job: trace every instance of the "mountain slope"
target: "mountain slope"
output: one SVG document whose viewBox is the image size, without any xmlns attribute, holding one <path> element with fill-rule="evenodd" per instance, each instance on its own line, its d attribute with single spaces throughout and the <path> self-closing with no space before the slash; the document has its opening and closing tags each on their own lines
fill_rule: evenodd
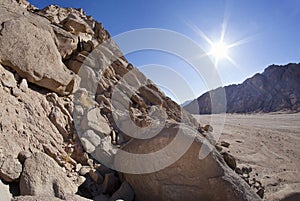
<svg viewBox="0 0 300 201">
<path fill-rule="evenodd" d="M 300 112 L 300 63 L 297 64 L 291 63 L 283 66 L 273 65 L 266 68 L 263 73 L 257 73 L 252 77 L 245 80 L 242 84 L 225 86 L 224 88 L 219 88 L 205 93 L 198 98 L 194 100 L 188 105 L 183 108 L 191 113 L 207 114 L 211 113 L 211 101 L 210 97 L 214 94 L 218 94 L 221 90 L 225 89 L 227 103 L 226 113 L 241 113 L 264 112 L 288 111 L 295 112 Z"/>
</svg>

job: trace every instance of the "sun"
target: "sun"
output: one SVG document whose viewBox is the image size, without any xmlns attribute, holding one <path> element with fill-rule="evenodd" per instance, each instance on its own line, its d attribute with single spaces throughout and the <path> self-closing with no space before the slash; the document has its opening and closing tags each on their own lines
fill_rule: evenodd
<svg viewBox="0 0 300 201">
<path fill-rule="evenodd" d="M 216 60 L 221 60 L 219 59 L 227 58 L 228 56 L 228 52 L 229 48 L 228 45 L 227 45 L 223 42 L 216 42 L 218 43 L 214 43 L 211 45 L 211 49 L 209 54 L 215 57 Z"/>
<path fill-rule="evenodd" d="M 202 55 L 197 56 L 199 57 L 208 56 L 212 56 L 215 62 L 215 66 L 217 67 L 220 60 L 226 60 L 230 62 L 235 66 L 238 67 L 236 63 L 231 57 L 229 54 L 229 50 L 234 47 L 239 46 L 245 43 L 247 43 L 251 41 L 253 37 L 251 36 L 247 38 L 242 39 L 229 44 L 225 42 L 224 43 L 226 29 L 227 25 L 227 17 L 224 17 L 224 20 L 222 24 L 222 27 L 219 40 L 215 42 L 194 24 L 189 22 L 185 22 L 199 37 L 203 39 L 209 44 L 209 48 L 210 48 L 207 52 Z"/>
</svg>

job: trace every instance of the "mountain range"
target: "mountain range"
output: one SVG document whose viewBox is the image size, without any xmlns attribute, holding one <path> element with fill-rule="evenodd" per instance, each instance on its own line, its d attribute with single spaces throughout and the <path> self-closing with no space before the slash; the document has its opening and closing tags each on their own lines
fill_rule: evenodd
<svg viewBox="0 0 300 201">
<path fill-rule="evenodd" d="M 256 73 L 253 77 L 246 79 L 242 84 L 236 84 L 218 88 L 207 92 L 183 107 L 187 111 L 194 114 L 212 114 L 211 101 L 211 96 L 215 96 L 217 94 L 225 91 L 226 98 L 226 113 L 253 113 L 264 112 L 262 113 L 283 111 L 292 112 L 300 112 L 300 63 L 290 63 L 286 65 L 271 65 L 265 69 L 263 73 Z M 215 108 L 213 113 L 221 113 L 225 111 L 221 109 Z"/>
</svg>

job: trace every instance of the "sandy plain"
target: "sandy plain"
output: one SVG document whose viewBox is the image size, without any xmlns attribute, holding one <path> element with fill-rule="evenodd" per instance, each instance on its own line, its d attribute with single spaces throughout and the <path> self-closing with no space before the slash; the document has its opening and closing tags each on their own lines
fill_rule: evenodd
<svg viewBox="0 0 300 201">
<path fill-rule="evenodd" d="M 225 141 L 231 144 L 227 149 L 223 147 L 224 151 L 230 152 L 237 160 L 238 167 L 247 166 L 254 170 L 250 173 L 265 186 L 265 191 L 264 200 L 269 201 L 300 201 L 300 113 L 289 114 L 285 113 L 270 113 L 266 114 L 230 114 L 208 115 L 194 115 L 202 124 L 210 124 L 214 129 L 213 134 L 217 142 Z"/>
</svg>

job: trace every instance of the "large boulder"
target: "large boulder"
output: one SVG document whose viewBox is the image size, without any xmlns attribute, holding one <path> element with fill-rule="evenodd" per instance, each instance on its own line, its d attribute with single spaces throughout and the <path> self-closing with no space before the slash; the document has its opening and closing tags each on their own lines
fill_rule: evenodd
<svg viewBox="0 0 300 201">
<path fill-rule="evenodd" d="M 17 13 L 22 9 L 18 8 L 16 12 L 9 12 L 5 7 L 8 0 L 4 0 L 1 4 L 0 13 L 1 11 L 0 20 L 1 26 L 0 43 L 0 47 L 7 47 L 5 48 L 0 48 L 0 63 L 13 69 L 22 77 L 26 78 L 30 82 L 34 83 L 63 95 L 72 93 L 76 80 L 76 76 L 62 63 L 61 56 L 54 42 L 54 34 L 49 22 L 38 16 L 34 20 L 30 14 L 29 16 Z M 12 5 L 10 9 L 14 8 Z"/>
<path fill-rule="evenodd" d="M 250 188 L 247 184 L 234 173 L 225 163 L 221 155 L 214 150 L 210 150 L 211 144 L 189 127 L 181 124 L 171 124 L 165 127 L 158 135 L 153 138 L 145 140 L 134 139 L 123 148 L 123 151 L 135 154 L 152 154 L 151 160 L 140 161 L 138 157 L 133 156 L 125 158 L 122 152 L 116 155 L 115 160 L 116 167 L 122 170 L 128 170 L 129 173 L 124 173 L 124 178 L 132 187 L 136 195 L 135 200 L 140 201 L 156 200 L 159 201 L 169 200 L 176 201 L 186 200 L 195 201 L 201 200 L 222 201 L 229 201 L 238 200 L 240 201 L 261 200 Z M 169 166 L 164 165 L 168 164 L 170 159 L 179 159 Z M 144 171 L 144 174 L 136 174 L 131 170 Z M 202 154 L 209 154 L 205 157 L 199 159 L 200 149 Z M 190 146 L 185 151 L 185 146 L 189 144 L 191 142 Z M 172 148 L 166 149 L 170 144 Z"/>
<path fill-rule="evenodd" d="M 21 195 L 47 196 L 52 196 L 63 199 L 67 194 L 75 194 L 77 191 L 77 187 L 66 175 L 63 171 L 61 167 L 51 158 L 47 155 L 41 152 L 38 152 L 33 154 L 30 158 L 26 159 L 24 164 L 24 168 L 20 180 L 20 191 Z"/>
</svg>

